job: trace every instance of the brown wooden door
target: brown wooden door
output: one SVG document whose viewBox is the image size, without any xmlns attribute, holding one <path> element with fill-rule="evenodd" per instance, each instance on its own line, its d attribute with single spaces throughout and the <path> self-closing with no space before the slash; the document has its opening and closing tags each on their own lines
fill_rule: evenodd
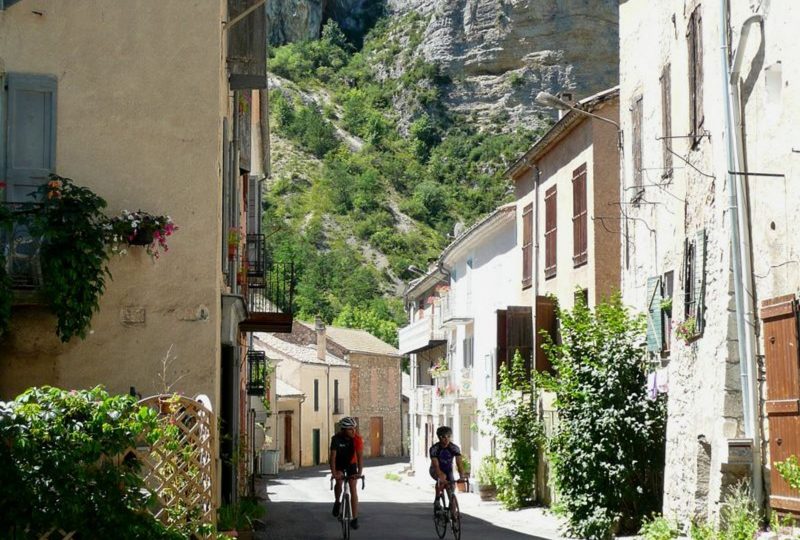
<svg viewBox="0 0 800 540">
<path fill-rule="evenodd" d="M 794 294 L 763 301 L 761 311 L 761 318 L 764 324 L 764 337 L 767 390 L 766 410 L 768 417 L 771 474 L 770 504 L 772 508 L 785 511 L 800 512 L 800 492 L 792 489 L 781 477 L 774 465 L 792 455 L 800 455 L 800 357 L 798 353 L 798 305 Z"/>
<path fill-rule="evenodd" d="M 284 462 L 289 463 L 293 461 L 292 450 L 292 416 L 286 413 L 284 416 Z"/>
<path fill-rule="evenodd" d="M 377 457 L 382 456 L 381 450 L 383 442 L 383 417 L 371 417 L 370 422 L 370 446 L 371 450 L 370 457 Z"/>
</svg>

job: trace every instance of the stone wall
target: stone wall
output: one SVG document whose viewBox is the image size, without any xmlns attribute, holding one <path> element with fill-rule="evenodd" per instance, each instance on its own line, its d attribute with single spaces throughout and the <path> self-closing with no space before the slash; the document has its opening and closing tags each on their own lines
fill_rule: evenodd
<svg viewBox="0 0 800 540">
<path fill-rule="evenodd" d="M 365 442 L 364 457 L 371 457 L 371 446 L 370 419 L 374 417 L 382 417 L 383 427 L 383 438 L 382 451 L 384 456 L 401 456 L 401 379 L 400 358 L 352 353 L 350 357 L 351 371 L 350 375 L 351 405 L 351 415 L 359 419 L 359 431 Z"/>
</svg>

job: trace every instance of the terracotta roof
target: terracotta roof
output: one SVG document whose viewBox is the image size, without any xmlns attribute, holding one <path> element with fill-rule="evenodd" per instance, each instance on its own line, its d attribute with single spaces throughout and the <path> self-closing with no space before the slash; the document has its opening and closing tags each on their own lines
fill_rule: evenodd
<svg viewBox="0 0 800 540">
<path fill-rule="evenodd" d="M 278 356 L 281 359 L 293 360 L 308 364 L 329 365 L 334 366 L 349 367 L 349 364 L 342 359 L 330 353 L 326 353 L 326 361 L 324 362 L 317 357 L 316 345 L 299 345 L 284 341 L 271 334 L 265 333 L 258 333 L 254 335 L 254 345 L 257 349 L 265 351 L 268 357 Z"/>
<path fill-rule="evenodd" d="M 305 394 L 300 390 L 292 386 L 284 381 L 280 379 L 276 379 L 276 393 L 277 397 L 303 397 Z"/>
<path fill-rule="evenodd" d="M 364 330 L 338 327 L 332 326 L 326 326 L 326 337 L 350 352 L 380 355 L 398 357 L 402 356 L 399 350 Z M 313 330 L 315 325 L 299 321 L 294 321 Z"/>
</svg>

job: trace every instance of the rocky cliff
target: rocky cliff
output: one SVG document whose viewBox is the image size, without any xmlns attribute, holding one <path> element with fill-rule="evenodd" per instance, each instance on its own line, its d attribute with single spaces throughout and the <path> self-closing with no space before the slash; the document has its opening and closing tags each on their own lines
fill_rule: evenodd
<svg viewBox="0 0 800 540">
<path fill-rule="evenodd" d="M 280 43 L 317 37 L 323 20 L 333 18 L 352 36 L 370 26 L 378 9 L 385 8 L 389 17 L 399 18 L 413 11 L 424 16 L 426 28 L 414 54 L 440 66 L 453 82 L 446 98 L 450 109 L 468 114 L 480 125 L 540 125 L 543 117 L 552 117 L 553 111 L 540 108 L 532 100 L 541 89 L 553 93 L 568 92 L 578 99 L 618 84 L 618 0 L 386 0 L 386 6 L 379 0 L 272 0 L 269 4 L 272 43 Z M 403 67 L 394 65 L 394 71 Z"/>
</svg>

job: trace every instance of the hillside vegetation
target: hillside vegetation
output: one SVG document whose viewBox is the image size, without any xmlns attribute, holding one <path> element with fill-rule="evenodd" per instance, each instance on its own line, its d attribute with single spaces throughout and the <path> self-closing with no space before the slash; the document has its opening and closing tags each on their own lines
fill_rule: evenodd
<svg viewBox="0 0 800 540">
<path fill-rule="evenodd" d="M 265 199 L 265 222 L 270 252 L 279 260 L 294 259 L 298 265 L 299 280 L 296 301 L 298 317 L 306 320 L 318 315 L 331 324 L 364 328 L 388 342 L 396 344 L 396 327 L 405 323 L 401 296 L 403 282 L 414 277 L 408 270 L 410 264 L 424 269 L 446 244 L 456 222 L 471 223 L 511 197 L 510 187 L 502 173 L 534 140 L 535 132 L 508 129 L 501 117 L 491 129 L 477 130 L 466 115 L 447 112 L 442 100 L 451 82 L 436 65 L 424 61 L 416 51 L 427 21 L 413 13 L 400 18 L 384 18 L 366 35 L 362 50 L 356 50 L 332 20 L 327 23 L 319 40 L 285 45 L 270 52 L 273 175 Z"/>
</svg>

